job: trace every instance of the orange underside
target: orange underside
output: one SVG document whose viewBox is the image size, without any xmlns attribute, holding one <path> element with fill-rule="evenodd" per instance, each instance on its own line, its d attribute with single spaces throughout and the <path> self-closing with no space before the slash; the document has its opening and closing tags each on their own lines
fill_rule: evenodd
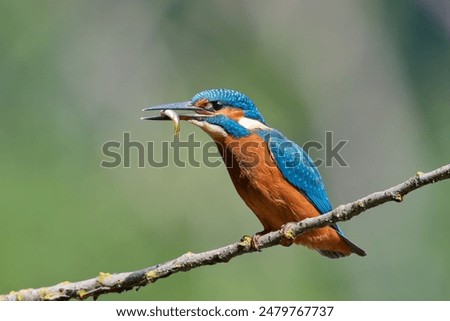
<svg viewBox="0 0 450 321">
<path fill-rule="evenodd" d="M 216 142 L 223 158 L 235 187 L 240 196 L 256 215 L 264 227 L 264 233 L 280 229 L 285 223 L 304 220 L 303 219 L 320 215 L 318 211 L 298 190 L 285 179 L 273 160 L 264 141 L 256 133 L 238 140 L 228 136 Z M 296 238 L 294 242 L 316 250 L 327 250 L 348 255 L 352 252 L 348 245 L 332 227 L 326 227 L 310 231 Z"/>
</svg>

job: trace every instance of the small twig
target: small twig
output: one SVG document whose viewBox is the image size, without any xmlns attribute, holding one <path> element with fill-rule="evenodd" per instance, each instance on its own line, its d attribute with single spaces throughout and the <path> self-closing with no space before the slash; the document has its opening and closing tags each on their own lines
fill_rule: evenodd
<svg viewBox="0 0 450 321">
<path fill-rule="evenodd" d="M 53 286 L 36 289 L 25 289 L 18 291 L 13 291 L 6 295 L 0 295 L 0 300 L 54 300 L 85 299 L 91 297 L 95 299 L 102 294 L 111 293 L 118 293 L 143 286 L 181 271 L 187 271 L 202 266 L 227 262 L 236 256 L 255 251 L 251 237 L 246 236 L 239 242 L 216 249 L 197 254 L 189 252 L 173 260 L 137 271 L 112 274 L 101 272 L 97 277 L 87 280 L 76 282 L 64 282 Z M 326 214 L 313 218 L 309 218 L 299 222 L 290 223 L 279 230 L 265 234 L 258 239 L 259 250 L 280 244 L 280 240 L 285 236 L 294 237 L 314 228 L 323 227 L 332 223 L 348 220 L 369 209 L 390 201 L 401 202 L 408 193 L 426 185 L 450 178 L 450 163 L 436 170 L 426 173 L 418 172 L 415 176 L 400 184 L 383 191 L 371 194 L 354 202 L 343 205 Z"/>
</svg>

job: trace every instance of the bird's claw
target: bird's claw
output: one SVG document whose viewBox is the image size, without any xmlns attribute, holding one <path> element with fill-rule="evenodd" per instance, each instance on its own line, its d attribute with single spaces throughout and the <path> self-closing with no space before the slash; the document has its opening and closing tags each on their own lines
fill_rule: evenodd
<svg viewBox="0 0 450 321">
<path fill-rule="evenodd" d="M 270 231 L 264 230 L 259 232 L 258 232 L 253 235 L 252 238 L 251 245 L 254 250 L 259 252 L 261 251 L 260 247 L 260 243 L 259 241 L 260 237 L 269 232 Z"/>
<path fill-rule="evenodd" d="M 288 223 L 282 226 L 281 233 L 282 235 L 279 244 L 283 246 L 289 247 L 290 246 L 294 243 L 295 237 L 294 233 L 292 229 L 292 225 Z"/>
<path fill-rule="evenodd" d="M 251 247 L 256 251 L 260 252 L 261 250 L 259 244 L 260 246 L 259 242 L 259 238 L 262 236 L 257 233 L 254 235 L 253 236 L 251 240 Z"/>
</svg>

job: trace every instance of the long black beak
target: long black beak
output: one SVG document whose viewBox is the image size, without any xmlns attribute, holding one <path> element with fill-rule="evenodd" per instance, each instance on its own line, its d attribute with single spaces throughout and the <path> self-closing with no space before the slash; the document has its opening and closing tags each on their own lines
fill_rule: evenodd
<svg viewBox="0 0 450 321">
<path fill-rule="evenodd" d="M 200 111 L 205 112 L 205 110 L 201 108 L 192 105 L 190 101 L 184 101 L 186 102 L 181 102 L 161 105 L 144 108 L 143 111 L 157 111 L 172 110 L 178 113 L 180 111 L 194 111 L 192 112 Z M 194 114 L 180 114 L 180 119 L 186 120 L 198 118 L 203 118 L 208 117 L 208 115 L 202 114 L 192 113 Z M 141 120 L 172 120 L 167 116 L 162 114 L 162 115 L 153 116 L 145 117 L 141 117 Z"/>
</svg>

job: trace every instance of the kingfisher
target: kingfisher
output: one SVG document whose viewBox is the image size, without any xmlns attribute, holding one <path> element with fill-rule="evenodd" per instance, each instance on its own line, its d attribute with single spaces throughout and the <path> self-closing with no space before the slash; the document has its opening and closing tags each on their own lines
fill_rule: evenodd
<svg viewBox="0 0 450 321">
<path fill-rule="evenodd" d="M 321 215 L 331 211 L 332 207 L 326 192 L 321 175 L 309 155 L 298 145 L 284 136 L 281 132 L 268 126 L 264 118 L 252 100 L 240 92 L 229 89 L 211 89 L 199 92 L 191 100 L 145 108 L 144 111 L 161 111 L 159 116 L 141 117 L 145 120 L 173 120 L 178 128 L 178 120 L 184 120 L 199 127 L 209 135 L 215 142 L 237 192 L 246 204 L 258 218 L 264 229 L 254 236 L 260 236 L 266 233 L 281 229 L 286 223 L 295 222 Z M 325 227 L 313 229 L 296 237 L 293 242 L 310 248 L 329 258 L 338 258 L 348 256 L 353 253 L 362 256 L 366 255 L 365 251 L 346 238 L 337 223 Z"/>
</svg>

